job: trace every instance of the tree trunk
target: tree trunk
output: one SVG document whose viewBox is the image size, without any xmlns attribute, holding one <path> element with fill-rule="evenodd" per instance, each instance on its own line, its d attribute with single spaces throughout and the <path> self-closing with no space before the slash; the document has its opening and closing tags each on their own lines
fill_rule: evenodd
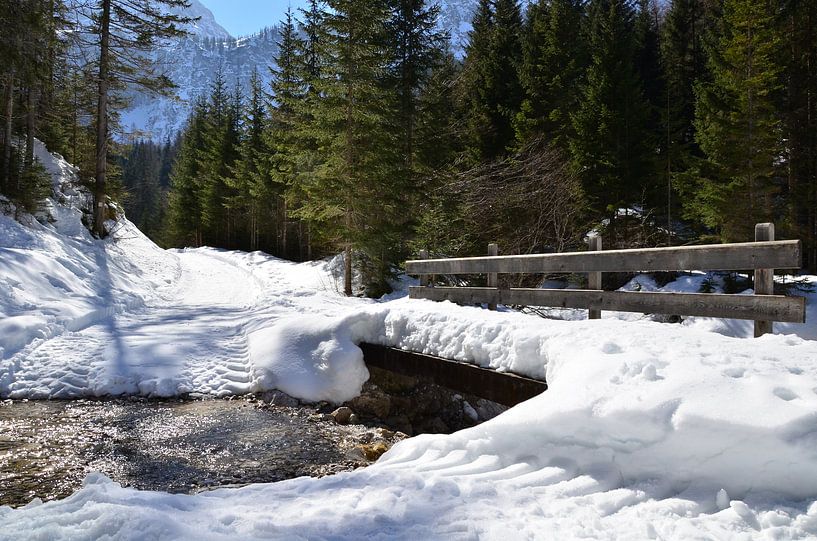
<svg viewBox="0 0 817 541">
<path fill-rule="evenodd" d="M 13 117 L 14 92 L 14 74 L 12 71 L 8 76 L 6 84 L 5 121 L 3 141 L 3 159 L 2 184 L 0 187 L 9 188 L 11 161 Z"/>
<path fill-rule="evenodd" d="M 286 200 L 282 198 L 281 201 L 281 217 L 280 221 L 281 227 L 281 233 L 280 237 L 281 243 L 279 249 L 280 249 L 280 253 L 285 260 L 290 258 L 288 247 L 287 220 L 287 205 Z"/>
<path fill-rule="evenodd" d="M 96 153 L 95 187 L 94 192 L 94 231 L 98 238 L 104 237 L 106 183 L 107 161 L 108 117 L 107 107 L 108 103 L 109 81 L 109 45 L 111 0 L 101 0 L 102 11 L 100 23 L 100 47 L 98 89 Z"/>
<path fill-rule="evenodd" d="M 347 243 L 345 248 L 344 259 L 344 294 L 347 296 L 352 296 L 352 256 L 351 243 Z"/>
<path fill-rule="evenodd" d="M 27 97 L 26 126 L 26 144 L 25 167 L 30 168 L 34 161 L 34 141 L 36 125 L 36 104 L 38 100 L 38 93 L 37 89 L 32 87 L 28 89 Z"/>
<path fill-rule="evenodd" d="M 308 224 L 306 226 L 306 261 L 312 261 L 312 226 Z"/>
</svg>

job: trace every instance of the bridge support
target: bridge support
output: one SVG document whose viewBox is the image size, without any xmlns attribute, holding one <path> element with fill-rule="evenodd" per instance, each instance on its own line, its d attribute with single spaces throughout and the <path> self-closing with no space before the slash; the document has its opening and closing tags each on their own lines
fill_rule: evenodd
<svg viewBox="0 0 817 541">
<path fill-rule="evenodd" d="M 404 375 L 425 378 L 436 384 L 457 391 L 472 394 L 508 406 L 513 406 L 547 390 L 547 384 L 542 381 L 513 374 L 500 372 L 470 364 L 378 345 L 365 343 L 359 344 L 364 354 L 364 360 L 367 365 Z"/>
</svg>

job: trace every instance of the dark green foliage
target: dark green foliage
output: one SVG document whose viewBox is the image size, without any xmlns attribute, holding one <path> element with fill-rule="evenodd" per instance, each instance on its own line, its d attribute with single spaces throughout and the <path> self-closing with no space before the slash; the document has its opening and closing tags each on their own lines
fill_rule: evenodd
<svg viewBox="0 0 817 541">
<path fill-rule="evenodd" d="M 646 191 L 650 190 L 654 171 L 654 146 L 648 124 L 650 113 L 635 66 L 634 12 L 627 3 L 620 0 L 593 0 L 589 6 L 589 40 L 591 60 L 581 98 L 580 108 L 572 117 L 574 132 L 570 141 L 571 154 L 594 213 L 599 216 L 614 213 L 617 208 L 641 201 Z"/>
<path fill-rule="evenodd" d="M 14 148 L 10 154 L 9 167 L 9 179 L 4 194 L 17 205 L 19 210 L 23 210 L 30 213 L 35 213 L 41 209 L 45 199 L 52 195 L 52 188 L 51 177 L 36 158 L 30 164 L 18 149 Z"/>
<path fill-rule="evenodd" d="M 783 187 L 787 202 L 786 233 L 793 238 L 801 238 L 804 243 L 804 265 L 812 272 L 817 272 L 817 2 L 802 0 L 788 0 L 784 2 L 778 23 L 783 37 L 781 50 L 784 88 L 783 111 L 783 124 L 786 142 L 785 149 L 785 167 L 786 183 Z"/>
<path fill-rule="evenodd" d="M 131 145 L 125 156 L 120 157 L 119 163 L 122 173 L 122 182 L 126 195 L 123 202 L 127 217 L 148 236 L 157 237 L 162 233 L 166 210 L 167 193 L 169 185 L 169 170 L 163 171 L 163 167 L 173 158 L 171 144 L 162 145 L 147 141 L 137 141 Z"/>
<path fill-rule="evenodd" d="M 172 245 L 185 246 L 198 246 L 202 245 L 201 208 L 199 193 L 201 185 L 199 181 L 200 173 L 199 153 L 204 144 L 205 120 L 207 105 L 206 100 L 199 98 L 196 103 L 181 140 L 180 148 L 171 172 L 171 191 L 169 195 L 168 239 Z"/>
<path fill-rule="evenodd" d="M 269 123 L 258 73 L 254 73 L 251 79 L 250 97 L 244 120 L 243 136 L 238 149 L 239 156 L 229 175 L 225 180 L 232 193 L 224 204 L 232 214 L 236 227 L 234 232 L 237 245 L 255 251 L 261 246 L 275 248 L 279 229 L 278 207 L 268 164 L 270 150 L 265 134 Z"/>
<path fill-rule="evenodd" d="M 783 146 L 780 116 L 776 111 L 774 97 L 780 86 L 780 68 L 776 59 L 780 49 L 780 37 L 775 31 L 772 7 L 766 3 L 747 0 L 727 0 L 724 5 L 723 35 L 710 50 L 709 63 L 713 78 L 711 82 L 700 82 L 696 88 L 696 139 L 707 158 L 693 192 L 686 200 L 688 211 L 709 226 L 717 229 L 724 241 L 745 241 L 753 238 L 754 223 L 771 221 L 775 214 L 775 177 Z"/>
<path fill-rule="evenodd" d="M 577 90 L 583 80 L 587 64 L 587 52 L 584 41 L 576 34 L 583 22 L 584 4 L 577 0 L 541 0 L 529 5 L 522 40 L 523 55 L 519 75 L 525 96 L 515 120 L 516 138 L 521 146 L 533 139 L 543 137 L 564 150 L 574 129 L 570 117 L 578 108 L 580 94 Z"/>
<path fill-rule="evenodd" d="M 462 93 L 466 101 L 467 121 L 467 138 L 471 162 L 492 161 L 505 155 L 514 142 L 515 134 L 513 123 L 522 101 L 523 93 L 518 71 L 522 58 L 521 39 L 522 23 L 519 5 L 516 0 L 499 0 L 495 2 L 481 0 L 475 16 L 466 51 L 462 81 L 463 86 Z"/>
</svg>

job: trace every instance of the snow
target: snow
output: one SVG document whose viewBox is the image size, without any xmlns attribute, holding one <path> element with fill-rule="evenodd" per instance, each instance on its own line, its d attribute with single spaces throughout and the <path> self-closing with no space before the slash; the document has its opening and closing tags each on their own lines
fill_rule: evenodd
<svg viewBox="0 0 817 541">
<path fill-rule="evenodd" d="M 337 292 L 338 260 L 295 265 L 263 254 L 206 249 L 160 250 L 123 219 L 107 241 L 93 241 L 78 223 L 83 193 L 72 187 L 72 170 L 56 156 L 49 165 L 64 203 L 51 202 L 52 222 L 0 220 L 0 397 L 57 398 L 121 393 L 164 396 L 193 392 L 218 396 L 276 388 L 306 399 L 340 402 L 357 394 L 368 375 L 357 343 L 366 340 L 548 379 L 549 390 L 476 427 L 449 435 L 422 435 L 397 444 L 371 467 L 318 479 L 306 478 L 184 496 L 123 488 L 100 474 L 89 475 L 83 488 L 66 499 L 18 508 L 0 507 L 0 539 L 686 539 L 815 539 L 817 535 L 817 352 L 814 316 L 803 326 L 777 326 L 778 334 L 751 340 L 740 326 L 723 327 L 722 319 L 690 318 L 680 325 L 662 323 L 640 315 L 607 313 L 602 320 L 557 320 L 396 297 L 378 302 L 345 298 Z M 663 286 L 664 290 L 696 291 L 705 276 L 694 274 Z M 651 278 L 641 276 L 624 288 L 660 289 Z M 811 317 L 816 295 L 806 294 Z M 576 319 L 578 312 L 556 314 Z"/>
</svg>

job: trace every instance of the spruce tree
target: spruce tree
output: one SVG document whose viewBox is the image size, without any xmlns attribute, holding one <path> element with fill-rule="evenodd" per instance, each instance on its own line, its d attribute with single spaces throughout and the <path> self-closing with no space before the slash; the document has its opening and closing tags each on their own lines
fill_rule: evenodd
<svg viewBox="0 0 817 541">
<path fill-rule="evenodd" d="M 522 42 L 523 55 L 519 74 L 525 97 L 515 120 L 516 139 L 520 148 L 536 137 L 542 137 L 559 147 L 565 149 L 573 128 L 569 116 L 577 110 L 580 95 L 577 90 L 581 85 L 587 63 L 587 47 L 583 40 L 583 35 L 577 31 L 583 24 L 583 3 L 577 0 L 540 0 L 529 5 Z"/>
<path fill-rule="evenodd" d="M 270 152 L 266 137 L 268 119 L 259 75 L 256 70 L 251 77 L 248 108 L 244 116 L 243 136 L 239 145 L 237 161 L 231 169 L 231 173 L 226 179 L 226 183 L 233 193 L 227 198 L 226 205 L 236 217 L 242 217 L 246 238 L 241 238 L 237 246 L 253 251 L 259 250 L 262 231 L 268 230 L 270 222 L 276 228 L 278 217 L 274 206 L 270 210 L 269 170 L 267 166 L 267 158 Z M 269 246 L 275 248 L 274 242 Z"/>
<path fill-rule="evenodd" d="M 322 40 L 325 48 L 325 68 L 332 76 L 322 78 L 318 84 L 320 99 L 315 110 L 315 136 L 324 160 L 317 169 L 314 179 L 306 188 L 308 197 L 301 211 L 303 215 L 321 223 L 336 245 L 345 249 L 345 264 L 343 286 L 345 295 L 352 295 L 352 253 L 358 248 L 363 255 L 365 282 L 371 295 L 387 288 L 386 281 L 390 264 L 395 261 L 392 251 L 398 244 L 391 227 L 400 211 L 393 199 L 399 187 L 390 185 L 396 161 L 394 139 L 387 128 L 388 101 L 383 97 L 382 86 L 388 61 L 384 33 L 387 11 L 385 1 L 338 0 L 329 2 L 330 11 L 324 15 Z"/>
<path fill-rule="evenodd" d="M 494 160 L 506 154 L 514 139 L 514 120 L 522 100 L 522 89 L 518 74 L 518 67 L 521 61 L 521 37 L 522 24 L 520 9 L 516 0 L 499 0 L 495 2 L 481 0 L 474 17 L 466 53 L 462 93 L 467 99 L 469 152 L 473 162 Z"/>
<path fill-rule="evenodd" d="M 660 167 L 666 188 L 667 230 L 672 231 L 672 216 L 680 204 L 675 195 L 678 191 L 677 185 L 692 175 L 685 173 L 695 168 L 701 152 L 695 140 L 694 116 L 695 112 L 695 84 L 709 79 L 704 45 L 713 17 L 703 0 L 673 0 L 670 4 L 661 30 L 660 55 L 664 86 L 660 107 L 661 113 L 661 132 L 659 137 L 661 152 Z"/>
<path fill-rule="evenodd" d="M 428 82 L 433 69 L 441 62 L 446 35 L 437 29 L 440 5 L 428 6 L 425 0 L 390 0 L 391 15 L 386 28 L 389 39 L 388 47 L 392 58 L 389 67 L 386 90 L 396 94 L 395 127 L 399 132 L 401 150 L 404 160 L 404 174 L 412 177 L 417 169 L 417 147 L 418 99 Z M 409 179 L 407 183 L 412 186 L 413 181 Z"/>
<path fill-rule="evenodd" d="M 305 161 L 306 154 L 314 152 L 315 146 L 308 136 L 311 117 L 310 104 L 314 104 L 314 95 L 308 96 L 308 81 L 314 77 L 312 71 L 319 61 L 313 50 L 306 51 L 307 46 L 316 46 L 312 41 L 317 30 L 311 22 L 304 40 L 299 36 L 290 10 L 280 28 L 280 38 L 272 76 L 271 87 L 274 98 L 269 128 L 266 133 L 267 145 L 270 150 L 267 159 L 267 166 L 271 172 L 271 183 L 268 187 L 269 206 L 275 209 L 275 233 L 279 253 L 285 257 L 294 257 L 292 237 L 288 234 L 291 213 L 299 208 L 302 194 L 299 184 L 299 176 L 304 173 L 301 163 Z M 308 20 L 316 19 L 319 15 L 317 3 L 313 1 L 310 12 L 306 15 Z M 297 238 L 297 246 L 302 246 L 301 238 Z M 298 258 L 302 259 L 304 254 L 298 253 Z"/>
<path fill-rule="evenodd" d="M 52 86 L 52 74 L 63 57 L 63 49 L 61 39 L 64 22 L 61 17 L 63 6 L 58 0 L 3 0 L 0 4 L 0 56 L 3 60 L 0 64 L 0 93 L 2 104 L 0 111 L 3 120 L 0 135 L 0 191 L 25 204 L 26 208 L 35 209 L 37 200 L 49 191 L 44 189 L 43 174 L 34 162 L 34 138 L 38 134 L 46 113 L 42 103 L 50 94 Z M 15 145 L 15 133 L 24 135 L 20 145 Z"/>
<path fill-rule="evenodd" d="M 89 22 L 80 24 L 74 35 L 79 39 L 78 48 L 96 51 L 95 78 L 97 89 L 97 105 L 95 117 L 96 142 L 95 147 L 95 174 L 93 214 L 94 218 L 93 232 L 99 237 L 105 236 L 104 223 L 106 216 L 107 174 L 112 107 L 117 104 L 116 95 L 124 86 L 129 85 L 150 92 L 165 92 L 173 86 L 166 74 L 158 73 L 148 54 L 160 39 L 182 36 L 184 32 L 179 26 L 192 20 L 166 11 L 172 8 L 187 8 L 190 4 L 184 0 L 145 0 L 137 3 L 126 0 L 100 0 L 92 3 L 79 2 L 71 5 L 76 10 L 75 20 Z"/>
<path fill-rule="evenodd" d="M 689 201 L 688 208 L 706 224 L 717 229 L 724 241 L 745 241 L 753 238 L 754 223 L 771 220 L 773 215 L 776 167 L 782 153 L 781 126 L 773 98 L 780 85 L 780 67 L 777 62 L 781 44 L 779 35 L 775 32 L 772 6 L 768 3 L 748 0 L 727 0 L 724 4 L 723 35 L 709 53 L 709 63 L 713 78 L 712 83 L 700 83 L 696 89 L 696 139 L 708 158 L 708 167 L 700 181 L 694 198 Z"/>
<path fill-rule="evenodd" d="M 199 153 L 200 188 L 199 193 L 201 220 L 205 244 L 234 248 L 234 238 L 236 231 L 236 221 L 241 218 L 229 205 L 230 199 L 235 196 L 235 191 L 227 181 L 239 156 L 241 109 L 241 95 L 238 85 L 232 94 L 227 91 L 223 76 L 219 73 L 213 83 L 204 124 L 203 145 Z"/>
<path fill-rule="evenodd" d="M 792 237 L 802 239 L 804 247 L 804 266 L 812 272 L 817 272 L 817 3 L 799 0 L 791 0 L 784 3 L 779 29 L 783 36 L 784 54 L 783 60 L 785 95 L 783 107 L 784 135 L 786 142 L 786 164 L 789 231 Z"/>
<path fill-rule="evenodd" d="M 591 56 L 586 83 L 581 94 L 581 106 L 572 117 L 574 132 L 569 144 L 574 166 L 580 177 L 594 213 L 613 216 L 618 207 L 640 202 L 651 177 L 654 146 L 650 140 L 648 127 L 649 111 L 635 67 L 634 12 L 623 0 L 593 0 L 589 6 L 589 41 Z"/>
<path fill-rule="evenodd" d="M 169 195 L 168 224 L 167 228 L 168 244 L 180 246 L 203 246 L 200 193 L 201 164 L 200 153 L 205 143 L 205 127 L 207 111 L 207 104 L 204 98 L 200 97 L 196 101 L 182 135 L 178 153 L 174 162 L 170 176 L 171 188 Z"/>
</svg>

